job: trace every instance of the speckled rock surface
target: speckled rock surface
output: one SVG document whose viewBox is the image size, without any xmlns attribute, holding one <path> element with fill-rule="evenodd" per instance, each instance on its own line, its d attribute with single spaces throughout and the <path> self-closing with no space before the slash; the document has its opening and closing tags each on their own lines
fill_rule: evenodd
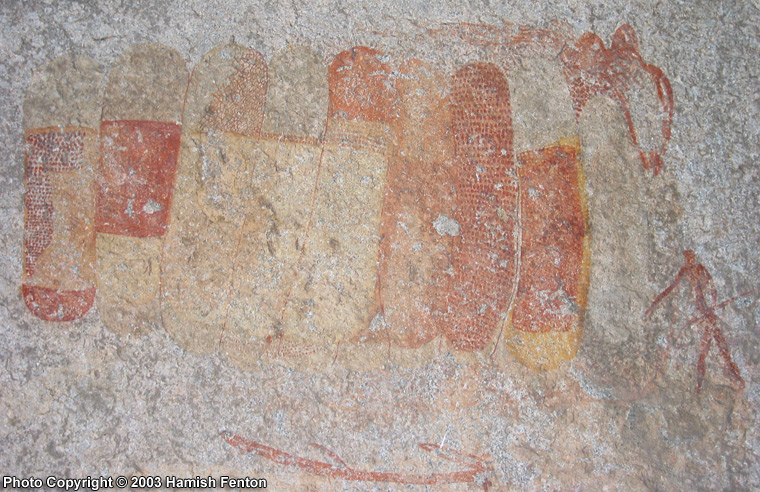
<svg viewBox="0 0 760 492">
<path fill-rule="evenodd" d="M 760 190 L 759 8 L 758 2 L 608 2 L 603 6 L 581 3 L 526 2 L 518 5 L 403 0 L 386 5 L 369 0 L 340 5 L 332 2 L 126 1 L 5 3 L 0 4 L 0 304 L 0 469 L 5 476 L 73 478 L 126 475 L 261 477 L 275 490 L 755 490 L 760 488 L 760 434 L 759 278 Z M 515 154 L 550 145 L 570 136 L 579 136 L 588 218 L 588 295 L 577 354 L 553 361 L 554 370 L 536 371 L 518 357 L 507 339 L 494 340 L 485 353 L 456 352 L 436 342 L 416 348 L 400 343 L 385 351 L 366 344 L 368 368 L 355 355 L 330 363 L 324 356 L 307 368 L 293 362 L 270 362 L 225 348 L 196 354 L 192 326 L 179 324 L 182 340 L 164 326 L 156 294 L 137 310 L 137 319 L 119 309 L 104 317 L 98 300 L 82 319 L 63 322 L 42 321 L 27 310 L 21 291 L 24 280 L 25 174 L 24 101 L 36 70 L 62 55 L 89 56 L 98 66 L 81 65 L 105 80 L 123 53 L 143 43 L 157 43 L 177 52 L 191 71 L 212 48 L 230 43 L 257 50 L 269 64 L 284 68 L 299 53 L 280 52 L 291 43 L 309 47 L 308 70 L 353 46 L 367 46 L 388 54 L 392 64 L 411 57 L 429 61 L 449 79 L 461 64 L 493 58 L 494 49 L 453 35 L 465 23 L 503 26 L 503 22 L 546 28 L 576 40 L 586 32 L 596 33 L 608 48 L 618 27 L 630 23 L 638 38 L 640 58 L 661 69 L 672 85 L 674 108 L 671 134 L 659 174 L 643 167 L 641 153 L 660 149 L 662 115 L 655 86 L 629 83 L 630 122 L 611 97 L 590 98 L 576 120 L 560 109 L 569 96 L 556 66 L 508 50 L 499 55 L 509 60 Z M 303 125 L 289 125 L 280 100 L 293 99 L 299 87 L 277 86 L 262 131 L 313 136 L 306 144 L 317 147 L 324 135 L 316 121 L 325 109 L 324 84 L 304 98 Z M 468 231 L 441 188 L 437 208 L 428 210 L 429 234 L 445 248 Z M 234 156 L 254 154 L 273 171 L 306 150 L 294 144 L 285 158 L 264 140 L 249 150 L 250 142 L 213 144 Z M 152 288 L 143 276 L 124 283 L 102 283 L 115 295 L 137 295 Z M 230 203 L 253 200 L 242 194 L 219 205 L 218 215 L 243 222 Z M 686 264 L 681 283 L 646 316 L 646 311 Z M 169 239 L 157 238 L 145 249 L 151 258 L 164 257 Z M 151 270 L 155 261 L 129 255 L 145 252 L 131 247 L 124 261 Z M 410 128 L 409 157 L 412 163 L 423 148 Z M 379 214 L 376 195 L 353 214 Z M 495 31 L 474 26 L 469 39 L 493 39 Z M 300 217 L 280 195 L 272 209 Z M 398 270 L 391 285 L 423 278 Z M 698 363 L 706 327 L 711 344 L 704 363 Z M 232 287 L 255 299 L 253 287 L 237 281 Z M 43 111 L 33 120 L 66 125 Z M 117 333 L 105 327 L 109 318 L 128 328 Z M 638 128 L 638 147 L 631 141 L 629 122 Z M 700 303 L 690 281 L 702 288 L 707 299 Z M 320 316 L 342 316 L 327 303 Z M 268 186 L 286 189 L 261 169 Z M 415 202 L 398 202 L 398 210 L 408 214 Z M 220 130 L 196 140 L 229 138 Z M 249 237 L 268 237 L 269 229 L 252 230 Z M 283 68 L 272 72 L 282 81 L 291 75 Z M 362 291 L 371 292 L 373 283 L 362 276 Z M 386 319 L 368 316 L 373 330 Z M 49 113 L 67 113 L 59 105 L 50 104 Z M 260 199 L 267 186 L 247 191 Z M 156 113 L 177 110 L 158 103 Z M 364 165 L 375 157 L 350 157 Z M 430 268 L 446 260 L 425 258 Z M 424 300 L 425 288 L 409 289 Z M 412 227 L 408 237 L 427 237 Z M 696 253 L 692 264 L 683 251 Z M 294 75 L 293 86 L 307 82 Z"/>
</svg>

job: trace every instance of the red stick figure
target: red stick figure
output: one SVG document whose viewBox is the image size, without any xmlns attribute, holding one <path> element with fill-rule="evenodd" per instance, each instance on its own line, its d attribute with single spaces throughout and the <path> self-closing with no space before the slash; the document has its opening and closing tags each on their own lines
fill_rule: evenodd
<svg viewBox="0 0 760 492">
<path fill-rule="evenodd" d="M 719 322 L 725 324 L 715 313 L 737 298 L 748 294 L 753 291 L 749 291 L 719 303 L 717 301 L 717 292 L 712 278 L 708 271 L 702 264 L 697 262 L 696 256 L 692 250 L 684 250 L 685 264 L 680 270 L 672 283 L 657 296 L 645 313 L 645 317 L 650 316 L 657 304 L 670 294 L 685 276 L 694 290 L 695 301 L 699 316 L 690 320 L 687 327 L 700 324 L 704 326 L 701 342 L 699 358 L 697 364 L 697 393 L 700 393 L 706 370 L 705 362 L 712 342 L 714 340 L 725 363 L 727 371 L 739 384 L 740 390 L 744 390 L 745 384 L 738 367 L 733 361 L 724 335 L 718 326 Z M 705 296 L 709 296 L 709 304 Z"/>
</svg>

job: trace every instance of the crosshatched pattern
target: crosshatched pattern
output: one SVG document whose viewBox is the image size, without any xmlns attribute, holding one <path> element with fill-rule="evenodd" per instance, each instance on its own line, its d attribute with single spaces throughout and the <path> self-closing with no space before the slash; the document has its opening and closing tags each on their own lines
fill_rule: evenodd
<svg viewBox="0 0 760 492">
<path fill-rule="evenodd" d="M 260 132 L 264 115 L 263 108 L 266 102 L 266 96 L 268 81 L 266 63 L 260 54 L 252 50 L 242 56 L 234 57 L 234 72 L 227 80 L 225 85 L 219 90 L 213 94 L 213 101 L 207 108 L 201 119 L 200 126 L 200 131 L 206 132 L 213 131 L 224 131 L 246 135 L 256 135 Z"/>
<path fill-rule="evenodd" d="M 91 128 L 56 128 L 31 129 L 26 132 L 26 230 L 24 240 L 24 278 L 22 294 L 28 307 L 36 316 L 49 321 L 73 321 L 89 311 L 95 297 L 93 207 L 92 173 L 91 162 L 94 155 L 95 133 Z"/>
<path fill-rule="evenodd" d="M 458 209 L 457 217 L 462 229 L 454 245 L 454 277 L 449 300 L 454 321 L 447 336 L 455 348 L 462 350 L 481 350 L 488 344 L 505 315 L 516 273 L 516 253 L 515 240 L 520 224 L 517 212 L 519 191 L 517 178 L 515 174 L 509 90 L 506 78 L 496 66 L 488 64 L 474 64 L 466 66 L 455 74 L 452 83 L 452 122 L 457 163 L 455 183 Z"/>
<path fill-rule="evenodd" d="M 82 168 L 83 163 L 85 131 L 81 130 L 66 131 L 45 130 L 38 132 L 28 132 L 26 136 L 27 192 L 25 200 L 26 213 L 25 260 L 26 275 L 34 277 L 36 260 L 50 244 L 53 237 L 53 220 L 54 206 L 49 174 L 55 172 L 65 172 Z"/>
</svg>

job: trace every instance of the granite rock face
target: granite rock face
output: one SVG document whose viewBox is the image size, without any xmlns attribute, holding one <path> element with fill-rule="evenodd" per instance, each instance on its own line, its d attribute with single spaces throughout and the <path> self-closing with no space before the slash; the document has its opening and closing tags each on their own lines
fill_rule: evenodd
<svg viewBox="0 0 760 492">
<path fill-rule="evenodd" d="M 758 5 L 629 3 L 513 6 L 361 2 L 350 7 L 330 2 L 222 2 L 5 3 L 0 9 L 0 76 L 3 165 L 0 169 L 0 313 L 3 329 L 0 371 L 0 468 L 15 477 L 156 476 L 186 479 L 200 476 L 263 477 L 274 490 L 754 490 L 760 488 L 758 329 L 758 187 Z"/>
</svg>

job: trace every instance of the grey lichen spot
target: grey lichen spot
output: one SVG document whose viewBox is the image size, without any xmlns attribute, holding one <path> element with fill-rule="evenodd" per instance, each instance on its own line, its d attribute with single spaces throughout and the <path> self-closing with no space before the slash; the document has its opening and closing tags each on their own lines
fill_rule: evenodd
<svg viewBox="0 0 760 492">
<path fill-rule="evenodd" d="M 439 214 L 438 218 L 432 223 L 437 233 L 441 235 L 459 236 L 461 228 L 460 224 L 455 220 L 449 217 L 444 214 Z"/>
<path fill-rule="evenodd" d="M 369 329 L 373 334 L 378 332 L 384 327 L 386 322 L 383 316 L 382 312 L 378 311 L 378 312 L 373 318 L 370 323 Z"/>
<path fill-rule="evenodd" d="M 162 206 L 158 203 L 151 199 L 149 199 L 143 207 L 143 212 L 148 214 L 152 214 L 158 212 L 162 210 Z"/>
</svg>

